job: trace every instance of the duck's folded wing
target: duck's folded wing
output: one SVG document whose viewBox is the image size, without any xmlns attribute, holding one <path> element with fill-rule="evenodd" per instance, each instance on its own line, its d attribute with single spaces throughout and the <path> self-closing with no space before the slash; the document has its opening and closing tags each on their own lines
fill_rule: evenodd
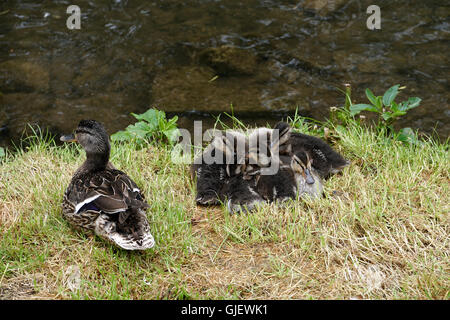
<svg viewBox="0 0 450 320">
<path fill-rule="evenodd" d="M 84 209 L 90 209 L 100 211 L 111 214 L 126 211 L 133 208 L 144 208 L 148 207 L 140 191 L 135 184 L 126 174 L 120 172 L 116 172 L 113 174 L 109 173 L 104 176 L 96 176 L 84 182 L 83 196 L 78 199 L 75 209 L 76 213 Z"/>
</svg>

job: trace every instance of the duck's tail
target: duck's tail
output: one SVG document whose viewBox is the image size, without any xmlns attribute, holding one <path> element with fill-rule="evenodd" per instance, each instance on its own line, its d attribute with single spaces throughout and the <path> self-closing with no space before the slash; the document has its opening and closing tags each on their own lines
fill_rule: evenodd
<svg viewBox="0 0 450 320">
<path fill-rule="evenodd" d="M 144 250 L 149 249 L 153 247 L 155 243 L 154 239 L 150 232 L 143 233 L 138 239 L 132 234 L 123 234 L 116 232 L 109 235 L 109 240 L 113 242 L 120 247 L 126 250 Z"/>
<path fill-rule="evenodd" d="M 95 233 L 102 238 L 113 243 L 126 250 L 144 250 L 152 248 L 155 243 L 154 239 L 150 231 L 149 224 L 145 213 L 140 211 L 132 215 L 132 221 L 124 221 L 132 224 L 127 227 L 118 223 L 117 219 L 111 219 L 111 215 L 101 214 L 97 220 L 96 219 Z"/>
</svg>

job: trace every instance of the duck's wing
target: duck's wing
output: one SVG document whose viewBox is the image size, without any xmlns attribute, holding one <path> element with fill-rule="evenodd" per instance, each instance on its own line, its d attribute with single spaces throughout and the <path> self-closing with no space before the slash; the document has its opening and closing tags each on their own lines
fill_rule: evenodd
<svg viewBox="0 0 450 320">
<path fill-rule="evenodd" d="M 74 181 L 69 197 L 75 204 L 75 213 L 88 208 L 92 210 L 97 210 L 107 214 L 111 214 L 125 212 L 131 209 L 147 208 L 148 204 L 146 203 L 143 195 L 133 180 L 120 170 L 104 170 L 106 171 L 96 172 L 92 174 L 85 174 Z M 119 219 L 125 218 L 119 214 Z"/>
<path fill-rule="evenodd" d="M 95 233 L 103 238 L 110 241 L 127 250 L 143 250 L 153 247 L 154 243 L 154 239 L 150 232 L 149 224 L 144 210 L 149 207 L 145 201 L 144 196 L 134 181 L 122 171 L 113 169 L 90 173 L 86 173 L 78 177 L 74 177 L 71 188 L 66 193 L 66 197 L 74 203 L 74 216 L 82 216 L 96 211 L 98 215 L 94 222 Z"/>
</svg>

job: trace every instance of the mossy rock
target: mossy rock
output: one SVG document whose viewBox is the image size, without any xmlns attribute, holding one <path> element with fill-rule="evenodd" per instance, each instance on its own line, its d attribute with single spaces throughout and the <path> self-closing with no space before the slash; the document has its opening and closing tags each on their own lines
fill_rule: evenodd
<svg viewBox="0 0 450 320">
<path fill-rule="evenodd" d="M 250 51 L 230 46 L 221 46 L 219 47 L 209 48 L 200 53 L 200 62 L 205 64 L 212 68 L 219 76 L 228 76 L 251 75 L 255 73 L 257 69 L 259 61 L 258 57 Z"/>
<path fill-rule="evenodd" d="M 307 10 L 312 10 L 316 12 L 320 15 L 325 16 L 339 9 L 343 4 L 347 2 L 348 1 L 342 0 L 306 0 L 303 4 L 303 8 Z"/>
<path fill-rule="evenodd" d="M 0 89 L 3 93 L 26 92 L 46 92 L 49 88 L 49 71 L 44 67 L 32 62 L 20 60 L 10 60 L 0 64 Z"/>
</svg>

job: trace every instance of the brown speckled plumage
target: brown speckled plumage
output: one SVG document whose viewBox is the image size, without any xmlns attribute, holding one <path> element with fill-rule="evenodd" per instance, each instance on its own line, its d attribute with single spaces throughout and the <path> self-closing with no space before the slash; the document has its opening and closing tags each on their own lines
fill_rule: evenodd
<svg viewBox="0 0 450 320">
<path fill-rule="evenodd" d="M 146 203 L 143 195 L 134 181 L 122 171 L 116 169 L 109 161 L 109 141 L 106 132 L 101 124 L 92 120 L 82 120 L 75 132 L 76 139 L 86 151 L 87 159 L 75 173 L 64 194 L 63 201 L 63 215 L 68 222 L 76 228 L 89 232 L 93 232 L 102 238 L 128 250 L 141 250 L 151 248 L 154 244 L 146 214 L 146 209 L 150 206 Z"/>
</svg>

